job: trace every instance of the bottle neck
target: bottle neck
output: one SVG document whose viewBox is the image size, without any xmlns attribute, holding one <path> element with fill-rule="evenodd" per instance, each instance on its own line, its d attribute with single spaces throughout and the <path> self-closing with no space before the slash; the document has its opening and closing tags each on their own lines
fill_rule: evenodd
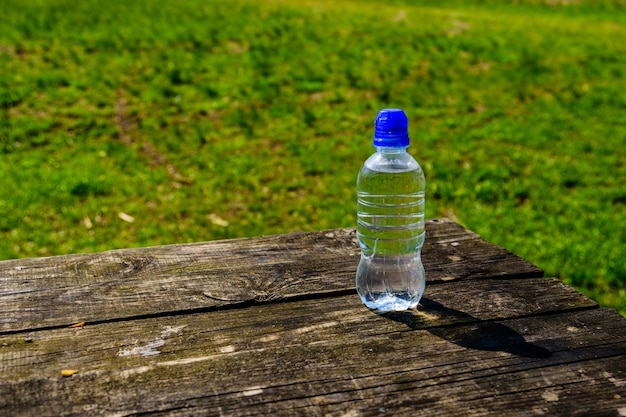
<svg viewBox="0 0 626 417">
<path fill-rule="evenodd" d="M 375 148 L 377 153 L 388 154 L 400 154 L 408 152 L 406 151 L 408 147 L 384 147 L 376 146 Z"/>
</svg>

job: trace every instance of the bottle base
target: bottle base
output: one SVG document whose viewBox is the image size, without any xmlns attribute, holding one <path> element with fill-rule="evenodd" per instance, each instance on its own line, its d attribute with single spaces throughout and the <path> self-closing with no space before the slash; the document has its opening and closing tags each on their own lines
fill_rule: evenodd
<svg viewBox="0 0 626 417">
<path fill-rule="evenodd" d="M 419 298 L 415 298 L 405 299 L 400 296 L 391 294 L 372 294 L 365 297 L 361 297 L 362 302 L 370 309 L 382 312 L 403 311 L 415 308 L 419 302 Z"/>
</svg>

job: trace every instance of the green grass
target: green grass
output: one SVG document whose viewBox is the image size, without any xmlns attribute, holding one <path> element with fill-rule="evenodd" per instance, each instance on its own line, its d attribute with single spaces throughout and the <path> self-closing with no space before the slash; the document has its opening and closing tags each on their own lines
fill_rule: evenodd
<svg viewBox="0 0 626 417">
<path fill-rule="evenodd" d="M 351 226 L 355 224 L 355 176 L 370 152 L 373 120 L 380 107 L 403 107 L 409 116 L 413 155 L 421 162 L 427 177 L 427 218 L 447 216 L 532 262 L 599 301 L 626 314 L 626 188 L 626 4 L 622 1 L 335 1 L 132 1 L 6 0 L 0 8 L 0 259 L 29 257 Z"/>
</svg>

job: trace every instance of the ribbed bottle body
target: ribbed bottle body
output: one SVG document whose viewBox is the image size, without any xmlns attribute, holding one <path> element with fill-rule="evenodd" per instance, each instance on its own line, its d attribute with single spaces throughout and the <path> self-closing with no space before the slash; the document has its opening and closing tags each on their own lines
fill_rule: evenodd
<svg viewBox="0 0 626 417">
<path fill-rule="evenodd" d="M 405 310 L 416 306 L 423 293 L 425 285 L 424 271 L 421 260 L 421 249 L 425 238 L 424 223 L 425 182 L 424 175 L 418 163 L 406 152 L 405 148 L 382 148 L 366 161 L 357 178 L 357 235 L 362 252 L 356 279 L 357 290 L 362 300 L 368 307 L 382 311 Z"/>
</svg>

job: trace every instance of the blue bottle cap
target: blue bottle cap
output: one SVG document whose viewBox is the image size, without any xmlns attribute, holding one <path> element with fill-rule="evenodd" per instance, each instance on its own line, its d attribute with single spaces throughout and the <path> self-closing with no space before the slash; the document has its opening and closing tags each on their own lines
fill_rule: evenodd
<svg viewBox="0 0 626 417">
<path fill-rule="evenodd" d="M 399 109 L 384 109 L 379 112 L 375 122 L 374 142 L 374 146 L 381 147 L 409 147 L 408 124 L 408 120 L 403 110 Z"/>
</svg>

